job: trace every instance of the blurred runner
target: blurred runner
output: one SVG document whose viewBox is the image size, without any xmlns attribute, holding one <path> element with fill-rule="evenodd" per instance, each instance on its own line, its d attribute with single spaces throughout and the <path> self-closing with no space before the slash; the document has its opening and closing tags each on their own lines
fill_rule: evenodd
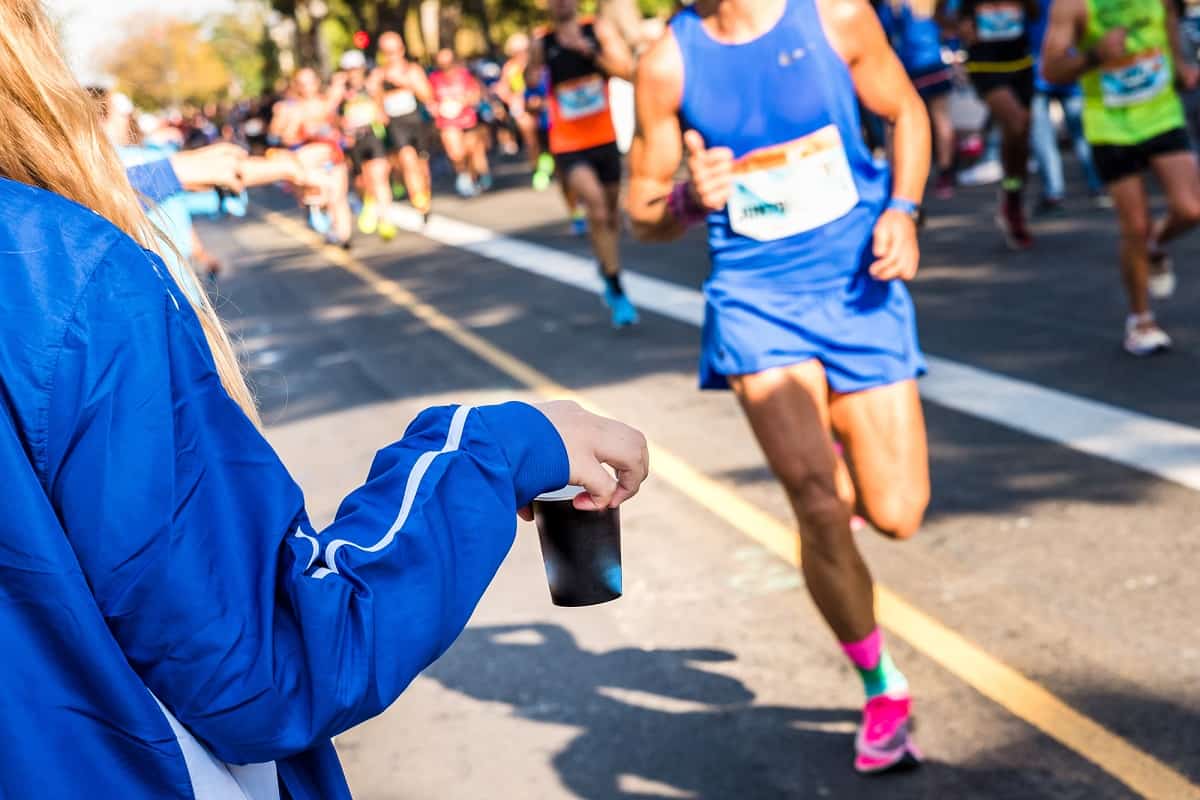
<svg viewBox="0 0 1200 800">
<path fill-rule="evenodd" d="M 385 124 L 386 116 L 376 94 L 372 93 L 367 82 L 367 65 L 365 56 L 359 49 L 344 52 L 339 62 L 342 72 L 336 85 L 341 94 L 340 112 L 344 132 L 351 142 L 349 151 L 353 164 L 361 174 L 363 206 L 358 218 L 358 229 L 365 235 L 377 234 L 386 241 L 393 239 L 397 232 L 391 213 L 392 192 L 390 179 L 391 171 L 385 140 L 387 134 Z"/>
<path fill-rule="evenodd" d="M 1198 69 L 1180 57 L 1180 36 L 1173 4 L 1159 0 L 1127 0 L 1117 6 L 1090 0 L 1055 0 L 1042 54 L 1043 68 L 1048 80 L 1058 83 L 1081 82 L 1084 100 L 1084 131 L 1092 147 L 1095 166 L 1113 200 L 1120 226 L 1122 275 L 1131 308 L 1125 324 L 1124 350 L 1135 356 L 1147 356 L 1170 348 L 1172 341 L 1157 323 L 1148 303 L 1151 297 L 1168 298 L 1175 290 L 1175 277 L 1163 245 L 1200 223 L 1200 169 L 1185 126 L 1184 110 L 1174 86 L 1177 80 L 1186 90 L 1197 87 Z M 1152 223 L 1143 172 L 1153 170 L 1165 193 L 1168 209 L 1165 218 Z"/>
<path fill-rule="evenodd" d="M 490 188 L 491 182 L 484 132 L 480 130 L 477 108 L 482 96 L 482 89 L 479 83 L 465 66 L 458 62 L 452 50 L 443 47 L 436 55 L 437 70 L 429 78 L 433 90 L 435 118 L 445 152 L 456 173 L 455 190 L 462 197 L 472 197 Z"/>
<path fill-rule="evenodd" d="M 1031 27 L 1031 42 L 1035 63 L 1035 93 L 1031 110 L 1031 146 L 1041 179 L 1042 194 L 1035 212 L 1041 215 L 1061 213 L 1066 189 L 1058 137 L 1050 111 L 1052 100 L 1058 103 L 1063 115 L 1063 123 L 1084 174 L 1089 194 L 1097 205 L 1103 205 L 1108 198 L 1092 162 L 1091 149 L 1083 132 L 1082 112 L 1083 102 L 1078 82 L 1065 85 L 1052 84 L 1046 81 L 1041 69 L 1040 53 L 1049 19 L 1052 0 L 1040 0 L 1040 12 L 1038 18 Z"/>
<path fill-rule="evenodd" d="M 1023 205 L 1023 192 L 1027 176 L 1030 151 L 1030 107 L 1034 92 L 1033 61 L 1028 28 L 1039 13 L 1038 0 L 961 0 L 958 32 L 968 52 L 967 69 L 974 87 L 987 106 L 1002 135 L 1001 156 L 1004 172 L 1000 201 L 995 220 L 1011 249 L 1026 249 L 1033 244 Z"/>
<path fill-rule="evenodd" d="M 505 45 L 505 52 L 508 57 L 502 68 L 501 76 L 495 90 L 497 98 L 505 105 L 508 115 L 518 132 L 531 168 L 537 174 L 541 153 L 538 141 L 538 122 L 526 105 L 527 80 L 525 74 L 529 64 L 530 42 L 529 37 L 521 32 L 509 37 Z M 546 186 L 550 182 L 547 175 Z"/>
<path fill-rule="evenodd" d="M 1178 18 L 1181 37 L 1181 49 L 1180 56 L 1183 63 L 1194 66 L 1200 65 L 1200 0 L 1173 0 Z M 1200 86 L 1181 90 L 1181 98 L 1184 104 L 1188 128 L 1193 140 L 1194 145 L 1200 144 Z"/>
<path fill-rule="evenodd" d="M 387 31 L 380 36 L 378 44 L 379 65 L 371 74 L 370 83 L 372 90 L 381 100 L 387 119 L 387 143 L 413 207 L 427 218 L 431 210 L 431 181 L 428 158 L 430 130 L 420 108 L 433 106 L 433 92 L 426 74 L 420 65 L 407 59 L 403 41 L 397 32 Z"/>
<path fill-rule="evenodd" d="M 287 150 L 268 151 L 269 157 L 286 158 L 289 151 L 309 171 L 319 170 L 327 177 L 322 183 L 322 191 L 318 196 L 308 195 L 304 199 L 310 209 L 310 223 L 332 243 L 349 247 L 353 226 L 353 216 L 349 204 L 349 172 L 341 145 L 337 108 L 341 101 L 340 92 L 326 94 L 315 71 L 308 67 L 298 71 L 294 77 L 289 95 L 274 106 L 269 134 Z M 322 208 L 328 214 L 323 219 Z"/>
<path fill-rule="evenodd" d="M 946 200 L 953 196 L 956 179 L 955 168 L 955 133 L 949 107 L 949 98 L 954 87 L 952 67 L 943 60 L 940 25 L 935 18 L 936 0 L 890 0 L 881 4 L 879 11 L 884 29 L 890 33 L 892 43 L 910 79 L 927 106 L 932 125 L 937 172 L 934 183 L 935 195 Z"/>
<path fill-rule="evenodd" d="M 529 75 L 535 80 L 545 67 L 548 77 L 549 145 L 561 181 L 586 210 L 591 244 L 605 282 L 605 298 L 615 328 L 637 324 L 638 315 L 621 284 L 619 252 L 620 218 L 619 200 L 622 166 L 610 109 L 608 77 L 631 79 L 634 66 L 632 54 L 622 38 L 605 20 L 579 20 L 576 0 L 549 0 L 548 6 L 553 26 L 539 38 L 531 56 Z"/>
<path fill-rule="evenodd" d="M 929 481 L 924 422 L 915 378 L 924 372 L 911 301 L 904 284 L 918 268 L 916 217 L 929 169 L 929 119 L 867 0 L 700 0 L 674 17 L 666 34 L 641 58 L 637 80 L 638 128 L 631 159 L 630 212 L 639 238 L 664 241 L 680 237 L 689 225 L 707 219 L 713 269 L 707 284 L 700 376 L 702 388 L 733 389 L 798 518 L 806 584 L 819 609 L 862 678 L 867 698 L 856 745 L 855 769 L 874 773 L 920 760 L 909 731 L 911 704 L 908 682 L 887 653 L 874 615 L 872 578 L 854 542 L 850 521 L 855 508 L 881 532 L 901 540 L 916 534 L 929 499 Z M 894 172 L 873 160 L 860 133 L 859 102 L 894 125 Z M 690 180 L 673 183 L 686 145 Z M 830 429 L 844 448 L 845 461 L 836 453 Z"/>
</svg>

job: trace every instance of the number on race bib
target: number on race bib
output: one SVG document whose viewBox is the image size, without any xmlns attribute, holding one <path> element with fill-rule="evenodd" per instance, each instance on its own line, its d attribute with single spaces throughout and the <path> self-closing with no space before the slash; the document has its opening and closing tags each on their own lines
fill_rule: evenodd
<svg viewBox="0 0 1200 800">
<path fill-rule="evenodd" d="M 813 133 L 790 142 L 754 151 L 735 161 L 733 190 L 727 206 L 731 227 L 736 233 L 760 241 L 777 240 L 815 229 L 839 219 L 849 213 L 858 203 L 859 195 L 840 133 L 835 125 L 829 125 Z"/>
</svg>

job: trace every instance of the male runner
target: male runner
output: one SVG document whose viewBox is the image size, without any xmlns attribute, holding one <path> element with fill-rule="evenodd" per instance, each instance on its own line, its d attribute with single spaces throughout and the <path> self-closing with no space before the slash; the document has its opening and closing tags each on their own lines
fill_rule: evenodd
<svg viewBox="0 0 1200 800">
<path fill-rule="evenodd" d="M 638 128 L 632 151 L 629 209 L 637 236 L 651 240 L 677 239 L 690 224 L 707 218 L 713 271 L 705 286 L 707 303 L 700 370 L 702 388 L 733 388 L 798 518 L 806 583 L 816 604 L 862 677 L 867 697 L 854 766 L 871 773 L 920 760 L 909 736 L 909 686 L 884 649 L 873 611 L 873 582 L 850 533 L 855 507 L 880 531 L 902 540 L 915 534 L 930 494 L 924 425 L 915 379 L 925 368 L 917 341 L 913 306 L 904 285 L 917 271 L 916 217 L 929 169 L 929 119 L 867 0 L 699 0 L 673 17 L 668 32 L 641 58 L 636 85 Z M 894 173 L 873 160 L 860 133 L 859 103 L 894 124 Z M 690 180 L 673 184 L 686 142 Z M 846 462 L 836 455 L 831 430 L 844 448 Z"/>
<path fill-rule="evenodd" d="M 353 164 L 360 174 L 363 204 L 358 219 L 358 228 L 365 236 L 377 233 L 385 242 L 393 239 L 397 232 L 391 213 L 392 190 L 390 181 L 391 167 L 387 154 L 385 116 L 377 95 L 368 87 L 366 59 L 361 50 L 348 50 L 340 58 L 341 73 L 339 84 L 342 97 L 339 109 L 344 132 L 350 142 L 349 151 Z"/>
<path fill-rule="evenodd" d="M 610 110 L 608 77 L 632 78 L 634 63 L 632 53 L 617 32 L 605 20 L 579 20 L 576 0 L 549 0 L 548 6 L 553 26 L 539 37 L 531 55 L 528 78 L 531 83 L 540 77 L 543 64 L 548 72 L 549 90 L 547 99 L 550 116 L 549 143 L 560 179 L 586 210 L 592 247 L 605 283 L 605 298 L 614 327 L 634 325 L 639 316 L 624 292 L 620 278 L 619 258 L 621 157 Z"/>
<path fill-rule="evenodd" d="M 1095 169 L 1108 188 L 1119 218 L 1122 275 L 1131 308 L 1125 324 L 1124 350 L 1135 356 L 1146 356 L 1171 348 L 1171 338 L 1159 327 L 1149 307 L 1149 297 L 1169 297 L 1175 283 L 1169 260 L 1160 247 L 1200 223 L 1200 172 L 1185 125 L 1183 108 L 1173 83 L 1177 80 L 1187 89 L 1197 86 L 1198 69 L 1180 58 L 1181 38 L 1172 0 L 1055 0 L 1042 52 L 1043 71 L 1050 82 L 1067 83 L 1080 79 L 1084 98 L 1084 132 L 1092 147 Z M 1152 225 L 1142 173 L 1148 168 L 1154 172 L 1165 192 L 1168 209 L 1165 218 Z"/>
<path fill-rule="evenodd" d="M 974 87 L 1001 130 L 1001 159 L 1004 172 L 1000 202 L 995 219 L 1011 249 L 1026 249 L 1032 245 L 1023 206 L 1023 190 L 1027 175 L 1030 150 L 1030 107 L 1034 92 L 1033 61 L 1029 37 L 1029 26 L 1039 13 L 1038 0 L 963 0 L 959 10 L 959 34 L 968 51 L 967 69 Z"/>
<path fill-rule="evenodd" d="M 378 55 L 379 65 L 371 74 L 369 85 L 379 99 L 387 116 L 387 144 L 413 207 L 427 218 L 431 209 L 431 182 L 428 158 L 428 126 L 422 114 L 421 106 L 430 107 L 433 102 L 433 93 L 425 72 L 418 64 L 407 59 L 403 41 L 397 32 L 383 32 L 378 41 Z"/>
</svg>

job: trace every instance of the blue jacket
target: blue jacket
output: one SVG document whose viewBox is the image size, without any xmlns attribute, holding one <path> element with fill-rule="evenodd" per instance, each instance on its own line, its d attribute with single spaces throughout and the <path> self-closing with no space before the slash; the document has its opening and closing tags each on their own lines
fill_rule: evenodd
<svg viewBox="0 0 1200 800">
<path fill-rule="evenodd" d="M 514 539 L 514 511 L 537 494 L 567 483 L 567 459 L 560 437 L 540 412 L 524 404 L 429 409 L 412 422 L 402 439 L 378 452 L 364 485 L 345 499 L 333 524 L 318 534 L 308 520 L 300 491 L 270 446 L 220 386 L 197 319 L 160 262 L 96 214 L 45 191 L 0 179 L 0 563 L 0 686 L 0 797 L 57 800 L 100 797 L 124 800 L 283 798 L 310 800 L 350 797 L 330 737 L 384 710 L 457 637 Z"/>
</svg>

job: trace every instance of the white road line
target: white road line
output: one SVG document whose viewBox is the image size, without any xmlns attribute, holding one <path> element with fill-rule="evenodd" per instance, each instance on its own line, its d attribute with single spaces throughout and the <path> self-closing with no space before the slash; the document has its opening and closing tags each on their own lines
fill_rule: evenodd
<svg viewBox="0 0 1200 800">
<path fill-rule="evenodd" d="M 921 396 L 939 405 L 1103 459 L 1136 469 L 1200 492 L 1200 430 L 1190 427 L 927 354 L 930 374 L 920 382 Z M 592 260 L 542 245 L 509 237 L 476 225 L 436 215 L 423 227 L 416 212 L 397 215 L 401 226 L 435 241 L 599 295 L 603 289 Z M 623 283 L 637 306 L 697 327 L 703 323 L 704 299 L 700 291 L 626 270 Z"/>
</svg>

